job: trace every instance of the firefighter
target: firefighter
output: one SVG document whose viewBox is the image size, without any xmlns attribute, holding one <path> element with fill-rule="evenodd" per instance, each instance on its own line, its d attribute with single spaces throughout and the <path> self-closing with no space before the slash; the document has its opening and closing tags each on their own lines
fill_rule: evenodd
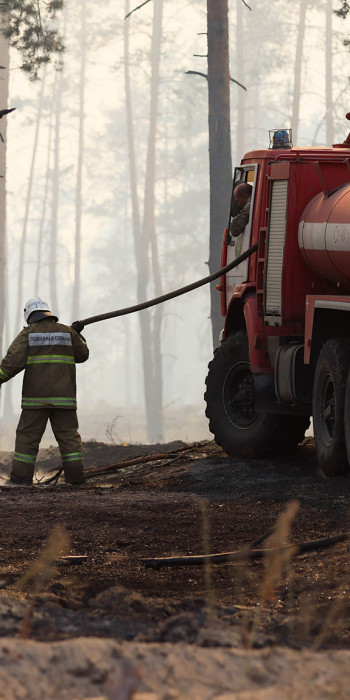
<svg viewBox="0 0 350 700">
<path fill-rule="evenodd" d="M 234 194 L 234 199 L 240 210 L 231 220 L 230 225 L 230 238 L 228 242 L 229 245 L 235 245 L 234 239 L 242 233 L 243 233 L 246 225 L 249 219 L 251 200 L 252 186 L 247 183 L 240 183 L 235 187 Z"/>
<path fill-rule="evenodd" d="M 58 317 L 51 313 L 48 303 L 41 296 L 35 296 L 26 303 L 24 310 L 24 317 L 27 324 L 11 344 L 0 365 L 0 384 L 4 383 L 24 369 L 24 374 L 22 390 L 22 413 L 17 427 L 14 453 L 10 480 L 18 484 L 32 485 L 35 463 L 41 439 L 49 419 L 60 450 L 66 484 L 80 484 L 84 482 L 81 439 L 78 429 L 76 406 L 76 376 L 75 363 L 85 362 L 88 358 L 89 352 L 85 339 L 79 334 L 83 327 L 80 321 L 69 326 L 58 323 Z"/>
</svg>

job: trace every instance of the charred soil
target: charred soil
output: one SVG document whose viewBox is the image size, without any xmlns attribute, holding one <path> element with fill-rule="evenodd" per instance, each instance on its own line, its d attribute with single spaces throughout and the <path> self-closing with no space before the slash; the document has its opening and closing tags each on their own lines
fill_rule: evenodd
<svg viewBox="0 0 350 700">
<path fill-rule="evenodd" d="M 0 488 L 1 519 L 0 544 L 1 579 L 0 608 L 2 641 L 15 637 L 47 643 L 91 637 L 116 641 L 163 645 L 183 643 L 203 648 L 267 650 L 277 646 L 295 650 L 350 650 L 350 598 L 349 543 L 284 559 L 247 559 L 237 564 L 148 568 L 143 561 L 149 558 L 240 551 L 273 526 L 290 503 L 296 504 L 288 541 L 296 544 L 349 531 L 350 479 L 343 477 L 326 479 L 318 470 L 313 440 L 309 439 L 291 457 L 255 459 L 250 454 L 225 455 L 213 442 L 190 447 L 184 444 L 120 446 L 92 442 L 83 444 L 87 481 L 82 487 L 66 486 L 60 479 L 56 485 L 11 488 L 5 481 L 10 469 L 11 454 L 1 452 L 3 484 Z M 51 477 L 60 464 L 56 447 L 41 451 L 38 462 L 39 476 Z M 171 453 L 168 458 L 121 468 L 120 461 L 165 452 Z M 91 476 L 90 469 L 119 464 L 107 473 Z M 54 541 L 54 553 L 43 555 L 43 549 L 50 536 Z M 66 543 L 65 559 L 59 556 L 61 537 Z M 260 546 L 271 546 L 270 540 Z"/>
</svg>

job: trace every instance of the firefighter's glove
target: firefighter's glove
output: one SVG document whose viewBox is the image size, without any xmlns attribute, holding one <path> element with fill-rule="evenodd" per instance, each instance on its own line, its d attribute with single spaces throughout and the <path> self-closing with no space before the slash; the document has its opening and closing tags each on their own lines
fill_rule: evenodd
<svg viewBox="0 0 350 700">
<path fill-rule="evenodd" d="M 80 321 L 76 321 L 71 324 L 71 328 L 77 332 L 79 335 L 81 332 L 84 328 L 84 324 Z"/>
<path fill-rule="evenodd" d="M 226 239 L 225 241 L 226 245 L 234 246 L 235 244 L 235 240 L 231 232 L 229 231 L 227 234 Z"/>
</svg>

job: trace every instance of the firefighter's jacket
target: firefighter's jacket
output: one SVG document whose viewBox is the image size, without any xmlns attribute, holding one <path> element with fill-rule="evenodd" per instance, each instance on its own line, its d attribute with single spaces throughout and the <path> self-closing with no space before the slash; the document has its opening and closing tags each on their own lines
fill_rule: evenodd
<svg viewBox="0 0 350 700">
<path fill-rule="evenodd" d="M 85 339 L 68 326 L 55 322 L 49 318 L 45 318 L 24 328 L 13 341 L 0 365 L 0 383 L 4 383 L 24 369 L 24 374 L 22 392 L 22 409 L 39 408 L 53 408 L 76 409 L 76 375 L 75 364 L 88 360 L 89 352 Z"/>
<path fill-rule="evenodd" d="M 235 238 L 244 232 L 246 226 L 249 220 L 251 203 L 251 198 L 249 198 L 246 203 L 240 211 L 231 219 L 230 226 L 229 230 L 232 237 Z M 231 239 L 231 241 L 229 241 L 229 245 L 235 245 L 235 241 Z"/>
</svg>

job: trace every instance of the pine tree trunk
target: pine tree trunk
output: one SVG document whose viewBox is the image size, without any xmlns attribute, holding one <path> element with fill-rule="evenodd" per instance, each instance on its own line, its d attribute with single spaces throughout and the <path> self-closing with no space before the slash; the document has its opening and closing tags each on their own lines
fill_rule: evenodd
<svg viewBox="0 0 350 700">
<path fill-rule="evenodd" d="M 163 293 L 162 288 L 155 220 L 155 179 L 156 141 L 159 94 L 159 80 L 160 52 L 162 33 L 162 22 L 163 0 L 154 0 L 153 26 L 151 60 L 151 90 L 149 128 L 145 186 L 144 216 L 142 236 L 150 247 L 154 288 L 154 295 L 159 297 Z M 152 384 L 150 388 L 149 404 L 146 408 L 149 436 L 152 441 L 159 441 L 163 435 L 162 387 L 162 367 L 161 336 L 163 313 L 163 305 L 155 306 L 153 319 L 152 334 Z"/>
<path fill-rule="evenodd" d="M 228 0 L 207 0 L 208 65 L 209 125 L 209 156 L 210 178 L 210 247 L 209 268 L 211 273 L 220 268 L 221 248 L 223 233 L 228 223 L 230 196 L 232 181 L 231 141 L 230 136 L 230 83 L 229 60 L 228 25 Z M 214 349 L 219 345 L 219 334 L 223 325 L 220 309 L 220 300 L 215 281 L 210 285 L 212 334 Z"/>
<path fill-rule="evenodd" d="M 81 0 L 81 53 L 80 78 L 79 101 L 79 142 L 76 185 L 76 200 L 75 205 L 76 213 L 75 236 L 75 269 L 73 293 L 72 314 L 72 320 L 78 319 L 80 311 L 80 291 L 81 269 L 81 228 L 82 206 L 82 171 L 84 156 L 84 118 L 85 96 L 85 75 L 86 53 L 86 0 Z"/>
<path fill-rule="evenodd" d="M 51 152 L 53 132 L 54 102 L 51 102 L 51 111 L 49 125 L 49 131 L 47 149 L 46 168 L 45 181 L 44 194 L 37 243 L 36 270 L 35 275 L 34 292 L 39 294 L 40 284 L 40 274 L 42 270 L 41 266 L 45 224 L 46 224 L 47 202 L 48 204 L 49 187 L 51 174 L 50 170 L 51 156 Z"/>
<path fill-rule="evenodd" d="M 327 0 L 326 9 L 326 82 L 326 142 L 327 146 L 331 146 L 334 141 L 333 109 L 332 90 L 333 67 L 332 62 L 332 27 L 333 5 L 333 0 Z"/>
<path fill-rule="evenodd" d="M 19 252 L 17 291 L 17 309 L 15 327 L 15 334 L 19 332 L 23 324 L 22 310 L 26 301 L 23 297 L 23 288 L 25 269 L 25 255 L 30 209 L 35 167 L 38 148 L 40 130 L 45 86 L 45 80 L 46 72 L 44 75 L 41 85 L 34 138 L 31 162 L 27 188 L 24 217 L 23 221 Z M 33 289 L 33 295 L 39 292 Z"/>
<path fill-rule="evenodd" d="M 151 81 L 150 116 L 149 126 L 146 171 L 144 210 L 142 233 L 137 192 L 137 185 L 135 149 L 129 67 L 129 48 L 128 19 L 125 23 L 124 36 L 124 60 L 128 142 L 133 223 L 133 230 L 137 275 L 137 302 L 147 300 L 150 273 L 149 264 L 149 257 L 151 258 L 154 287 L 154 295 L 160 295 L 162 290 L 155 221 L 155 167 L 158 106 L 160 49 L 162 33 L 162 22 L 163 0 L 154 0 L 153 29 L 151 63 L 152 74 Z M 162 438 L 163 432 L 161 334 L 163 310 L 159 305 L 154 312 L 153 323 L 151 313 L 148 309 L 139 313 L 141 338 L 144 390 L 148 441 L 154 442 Z M 127 0 L 125 6 L 125 14 L 129 13 L 129 4 Z"/>
<path fill-rule="evenodd" d="M 245 85 L 245 70 L 244 72 L 245 63 L 244 56 L 245 46 L 243 38 L 243 11 L 242 2 L 238 1 L 236 5 L 237 10 L 236 19 L 236 59 L 235 76 L 242 85 Z M 246 92 L 240 88 L 238 88 L 237 103 L 237 115 L 236 138 L 236 163 L 239 163 L 246 151 L 245 140 L 246 105 Z"/>
<path fill-rule="evenodd" d="M 149 278 L 149 248 L 150 238 L 149 229 L 141 234 L 140 210 L 137 189 L 137 175 L 134 132 L 133 127 L 133 116 L 129 67 L 129 20 L 125 20 L 124 29 L 124 63 L 128 143 L 133 229 L 133 235 L 137 276 L 137 302 L 146 301 Z M 151 327 L 151 315 L 149 310 L 144 310 L 138 314 L 140 323 L 144 390 L 147 430 L 147 436 L 150 441 L 159 438 L 155 434 L 152 415 L 154 400 L 154 386 L 155 380 L 153 343 Z M 148 174 L 146 180 L 145 196 L 147 201 L 148 195 L 152 198 L 151 177 L 151 162 L 147 169 Z M 125 15 L 129 13 L 129 0 L 126 0 L 125 9 Z M 154 207 L 148 201 L 147 205 L 154 216 Z M 145 221 L 146 219 L 146 201 L 145 203 Z M 150 155 L 150 145 L 147 151 Z"/>
<path fill-rule="evenodd" d="M 9 316 L 7 312 L 7 272 L 6 249 L 7 245 L 6 222 L 6 152 L 7 116 L 0 121 L 0 133 L 4 141 L 0 140 L 0 296 L 1 300 L 0 309 L 0 350 L 2 357 L 9 342 L 5 343 L 5 327 L 6 325 L 8 337 L 9 320 Z M 4 67 L 1 71 L 0 90 L 0 107 L 4 109 L 8 108 L 9 84 L 10 52 L 9 42 L 0 34 L 0 65 Z M 3 386 L 1 400 L 3 407 L 3 416 L 8 419 L 13 414 L 12 395 L 12 384 L 10 383 Z M 7 19 L 6 13 L 0 10 L 0 18 L 1 26 L 5 26 Z"/>
<path fill-rule="evenodd" d="M 144 301 L 146 297 L 149 271 L 148 254 L 147 245 L 141 236 L 140 214 L 137 187 L 137 174 L 135 148 L 135 141 L 133 125 L 133 114 L 131 94 L 129 58 L 129 19 L 124 22 L 124 65 L 128 143 L 129 163 L 132 210 L 133 234 L 137 279 L 136 297 L 138 302 Z M 146 408 L 150 391 L 149 384 L 152 380 L 151 371 L 152 366 L 151 351 L 150 314 L 148 309 L 138 314 L 140 323 L 141 345 L 145 404 Z M 126 0 L 125 15 L 129 13 L 129 0 Z"/>
<path fill-rule="evenodd" d="M 5 116 L 0 122 L 0 131 L 2 138 L 0 141 L 0 293 L 1 297 L 0 312 L 0 352 L 3 353 L 4 349 L 4 333 L 5 319 L 6 297 L 6 194 L 6 143 L 7 117 Z M 9 48 L 9 42 L 0 34 L 0 66 L 4 66 L 1 70 L 0 91 L 0 108 L 4 109 L 8 108 L 9 85 L 9 65 L 10 61 Z M 0 10 L 0 21 L 2 27 L 6 22 L 6 13 Z"/>
<path fill-rule="evenodd" d="M 54 149 L 54 156 L 52 186 L 51 228 L 50 235 L 49 258 L 50 304 L 55 313 L 59 315 L 59 308 L 57 292 L 57 252 L 58 230 L 59 195 L 60 189 L 60 150 L 61 128 L 62 100 L 64 80 L 64 67 L 58 74 L 56 84 L 56 93 L 54 97 L 55 105 Z M 65 37 L 68 18 L 68 11 L 66 6 L 64 12 L 62 36 Z"/>
<path fill-rule="evenodd" d="M 297 40 L 295 57 L 294 78 L 293 101 L 291 127 L 292 125 L 292 137 L 294 145 L 298 145 L 299 115 L 300 110 L 301 88 L 301 73 L 302 67 L 303 49 L 305 30 L 305 23 L 306 11 L 308 0 L 300 0 L 300 9 L 297 36 Z"/>
<path fill-rule="evenodd" d="M 52 308 L 58 313 L 57 282 L 57 248 L 58 226 L 59 193 L 60 167 L 60 141 L 61 119 L 63 77 L 61 72 L 57 78 L 55 101 L 54 147 L 54 158 L 52 180 L 52 197 L 51 220 L 50 234 L 49 257 L 50 303 Z"/>
</svg>

